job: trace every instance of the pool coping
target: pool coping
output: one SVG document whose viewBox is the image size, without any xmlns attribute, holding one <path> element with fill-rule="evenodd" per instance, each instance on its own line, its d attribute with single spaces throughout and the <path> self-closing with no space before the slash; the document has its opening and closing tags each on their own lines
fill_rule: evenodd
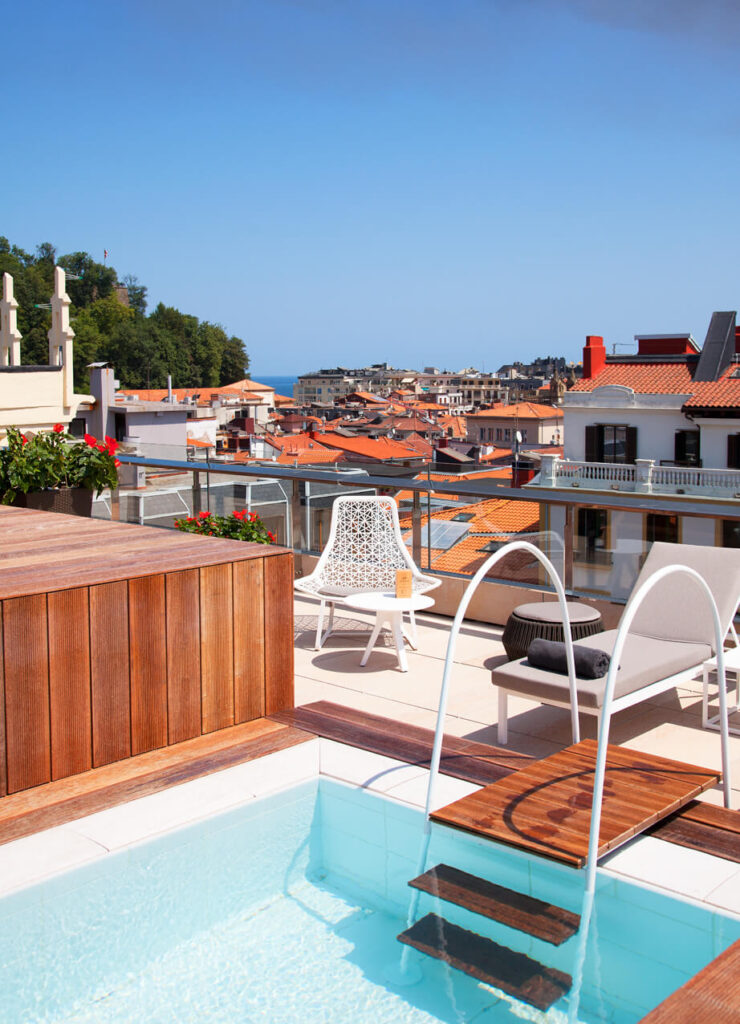
<svg viewBox="0 0 740 1024">
<path fill-rule="evenodd" d="M 324 777 L 375 793 L 406 806 L 424 810 L 429 773 L 428 769 L 325 738 L 316 737 L 302 743 L 100 811 L 0 845 L 0 899 L 74 869 L 312 779 Z M 599 874 L 636 884 L 740 919 L 740 864 L 648 836 L 637 837 L 601 861 Z M 436 782 L 435 809 L 482 788 L 476 784 L 440 774 Z"/>
</svg>

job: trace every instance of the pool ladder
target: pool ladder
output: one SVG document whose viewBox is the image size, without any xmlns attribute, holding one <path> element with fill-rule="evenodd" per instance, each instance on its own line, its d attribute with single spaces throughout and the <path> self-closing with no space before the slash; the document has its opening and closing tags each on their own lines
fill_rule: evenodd
<svg viewBox="0 0 740 1024">
<path fill-rule="evenodd" d="M 440 960 L 541 1010 L 546 1010 L 570 991 L 572 976 L 552 967 L 546 966 L 531 957 L 448 921 L 437 913 L 427 913 L 399 935 L 399 941 Z M 568 940 L 579 931 L 580 915 L 486 880 L 445 864 L 439 864 L 408 882 L 413 888 L 556 946 Z"/>
</svg>

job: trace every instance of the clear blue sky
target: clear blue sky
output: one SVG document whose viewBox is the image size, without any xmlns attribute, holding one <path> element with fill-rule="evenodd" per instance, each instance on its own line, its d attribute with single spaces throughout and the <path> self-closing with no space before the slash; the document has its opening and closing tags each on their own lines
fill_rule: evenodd
<svg viewBox="0 0 740 1024">
<path fill-rule="evenodd" d="M 28 0 L 4 7 L 2 211 L 0 233 L 28 250 L 48 239 L 62 252 L 86 250 L 101 260 L 104 247 L 120 275 L 134 273 L 149 289 L 150 305 L 160 301 L 214 322 L 245 339 L 255 376 L 385 361 L 397 366 L 486 367 L 552 352 L 578 360 L 586 333 L 604 334 L 608 343 L 630 341 L 633 334 L 691 330 L 701 343 L 712 311 L 738 307 L 740 231 L 740 17 L 736 0 L 179 0 L 66 1 Z"/>
</svg>

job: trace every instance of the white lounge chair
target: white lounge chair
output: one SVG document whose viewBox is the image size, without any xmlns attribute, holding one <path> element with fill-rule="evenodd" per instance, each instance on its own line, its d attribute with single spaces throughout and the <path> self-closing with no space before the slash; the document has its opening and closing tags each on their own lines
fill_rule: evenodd
<svg viewBox="0 0 740 1024">
<path fill-rule="evenodd" d="M 684 565 L 703 577 L 716 603 L 723 637 L 730 631 L 740 596 L 740 550 L 680 544 L 654 543 L 640 573 L 618 628 L 575 641 L 573 645 L 600 649 L 611 655 L 620 632 L 626 635 L 619 659 L 612 704 L 613 712 L 632 706 L 691 679 L 716 652 L 712 610 L 699 582 L 688 574 L 674 572 L 661 579 L 639 603 L 633 622 L 626 622 L 628 611 L 649 579 L 661 570 Z M 497 667 L 492 673 L 492 683 L 497 686 L 499 696 L 498 743 L 507 743 L 507 701 L 510 693 L 567 709 L 571 706 L 569 677 L 531 666 L 526 657 Z M 596 716 L 601 727 L 607 676 L 594 680 L 576 679 L 578 711 Z"/>
<path fill-rule="evenodd" d="M 335 604 L 343 604 L 343 599 L 350 595 L 367 592 L 394 592 L 397 569 L 411 569 L 413 593 L 423 593 L 439 586 L 440 581 L 422 573 L 414 563 L 401 535 L 396 504 L 390 497 L 362 497 L 344 496 L 334 500 L 329 538 L 316 566 L 311 574 L 294 582 L 296 591 L 321 598 L 315 645 L 315 650 L 319 650 L 333 630 Z M 327 630 L 322 634 L 326 604 L 329 604 L 329 620 Z M 413 613 L 410 613 L 413 628 Z"/>
</svg>

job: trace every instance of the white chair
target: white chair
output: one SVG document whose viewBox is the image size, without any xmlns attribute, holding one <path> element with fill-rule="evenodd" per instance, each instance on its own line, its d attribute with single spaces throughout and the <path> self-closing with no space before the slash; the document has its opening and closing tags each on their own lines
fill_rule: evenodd
<svg viewBox="0 0 740 1024">
<path fill-rule="evenodd" d="M 344 604 L 344 598 L 358 593 L 395 591 L 397 569 L 411 569 L 413 593 L 424 593 L 440 585 L 440 581 L 420 572 L 403 541 L 395 502 L 390 497 L 362 497 L 344 496 L 334 500 L 329 538 L 316 566 L 311 574 L 294 582 L 296 591 L 321 598 L 315 645 L 315 650 L 319 650 L 333 630 L 335 604 Z M 322 635 L 326 604 L 330 606 L 328 627 Z M 410 612 L 412 631 L 415 627 L 413 612 Z"/>
</svg>

